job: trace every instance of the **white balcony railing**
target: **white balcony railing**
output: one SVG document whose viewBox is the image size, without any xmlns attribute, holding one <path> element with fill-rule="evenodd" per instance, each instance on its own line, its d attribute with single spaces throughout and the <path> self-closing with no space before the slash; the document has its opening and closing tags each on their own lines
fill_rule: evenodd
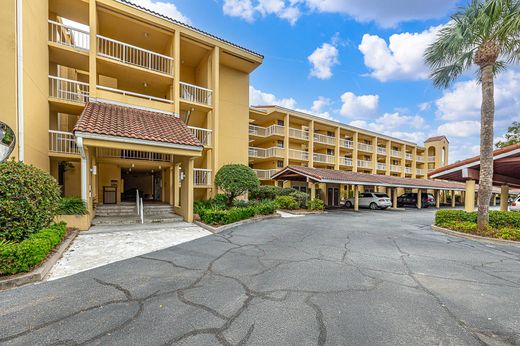
<svg viewBox="0 0 520 346">
<path fill-rule="evenodd" d="M 373 166 L 373 165 L 372 161 L 366 160 L 357 160 L 358 169 L 359 168 L 372 168 Z"/>
<path fill-rule="evenodd" d="M 279 135 L 283 136 L 284 134 L 284 126 L 276 125 L 272 125 L 268 127 L 263 127 L 255 125 L 249 125 L 249 134 L 261 137 L 265 137 L 273 135 Z"/>
<path fill-rule="evenodd" d="M 402 170 L 401 166 L 397 165 L 390 165 L 390 168 L 392 172 L 401 172 Z"/>
<path fill-rule="evenodd" d="M 90 36 L 89 32 L 60 23 L 50 20 L 48 21 L 49 27 L 49 41 L 62 45 L 70 47 L 77 49 L 88 51 L 90 47 Z"/>
<path fill-rule="evenodd" d="M 174 102 L 173 100 L 165 99 L 148 95 L 136 93 L 134 92 L 118 89 L 108 87 L 99 85 L 98 84 L 97 89 L 98 89 L 116 93 L 127 96 L 130 96 L 143 99 L 165 103 L 173 104 Z"/>
<path fill-rule="evenodd" d="M 424 162 L 424 157 L 423 156 L 419 156 L 419 154 L 416 158 L 417 161 L 420 162 Z"/>
<path fill-rule="evenodd" d="M 289 135 L 290 137 L 304 140 L 308 140 L 309 138 L 309 132 L 307 131 L 302 130 L 294 128 L 289 128 Z"/>
<path fill-rule="evenodd" d="M 373 146 L 368 144 L 362 143 L 358 143 L 358 149 L 362 151 L 368 152 L 372 152 L 373 150 Z"/>
<path fill-rule="evenodd" d="M 334 164 L 335 162 L 335 156 L 331 155 L 315 153 L 314 152 L 313 159 L 316 162 L 323 163 Z"/>
<path fill-rule="evenodd" d="M 412 174 L 412 168 L 410 167 L 405 167 L 405 173 L 410 174 Z"/>
<path fill-rule="evenodd" d="M 419 175 L 424 175 L 425 171 L 424 169 L 416 169 L 416 174 Z"/>
<path fill-rule="evenodd" d="M 380 170 L 384 170 L 382 171 L 386 170 L 386 164 L 384 163 L 378 163 L 377 165 L 377 169 Z"/>
<path fill-rule="evenodd" d="M 49 75 L 49 91 L 50 97 L 67 101 L 79 103 L 86 103 L 89 98 L 89 85 L 90 84 L 73 80 Z"/>
<path fill-rule="evenodd" d="M 347 157 L 343 157 L 342 159 L 341 157 L 340 164 L 347 166 L 352 166 L 353 164 L 352 158 Z"/>
<path fill-rule="evenodd" d="M 194 168 L 193 172 L 194 176 L 194 185 L 197 186 L 211 186 L 212 184 L 212 170 L 208 169 L 206 169 Z"/>
<path fill-rule="evenodd" d="M 289 152 L 289 159 L 300 160 L 307 161 L 309 158 L 309 153 L 305 151 L 300 150 L 290 149 Z"/>
<path fill-rule="evenodd" d="M 173 58 L 125 43 L 99 35 L 97 35 L 97 54 L 102 57 L 117 61 L 122 63 L 139 67 L 153 71 L 169 75 L 173 75 Z"/>
<path fill-rule="evenodd" d="M 196 127 L 188 126 L 188 128 L 195 137 L 205 146 L 211 146 L 212 140 L 212 130 L 201 128 Z"/>
<path fill-rule="evenodd" d="M 133 150 L 124 149 L 102 148 L 96 148 L 96 156 L 99 158 L 114 158 L 136 160 L 152 161 L 171 162 L 173 158 L 168 154 L 152 152 Z"/>
<path fill-rule="evenodd" d="M 435 156 L 428 156 L 428 161 L 431 162 L 435 162 Z"/>
<path fill-rule="evenodd" d="M 413 155 L 410 153 L 405 153 L 405 159 L 407 160 L 411 160 L 413 159 Z"/>
<path fill-rule="evenodd" d="M 253 169 L 257 176 L 260 180 L 270 180 L 271 178 L 278 170 L 274 169 L 269 169 L 265 170 L 261 169 Z"/>
<path fill-rule="evenodd" d="M 249 147 L 249 156 L 251 157 L 260 158 L 264 158 L 275 157 L 282 158 L 284 155 L 284 149 L 282 148 L 275 147 L 267 148 L 263 148 Z"/>
<path fill-rule="evenodd" d="M 198 86 L 183 82 L 180 82 L 180 98 L 185 101 L 197 103 L 209 106 L 212 106 L 212 90 Z"/>
<path fill-rule="evenodd" d="M 59 131 L 53 130 L 49 130 L 49 152 L 68 154 L 79 154 L 79 150 L 76 144 L 75 137 L 72 133 L 68 132 Z"/>
<path fill-rule="evenodd" d="M 341 139 L 340 141 L 340 145 L 345 148 L 353 148 L 353 142 L 351 140 L 345 139 Z"/>
<path fill-rule="evenodd" d="M 391 150 L 391 156 L 396 157 L 402 157 L 402 155 L 401 151 L 397 150 Z"/>
<path fill-rule="evenodd" d="M 379 147 L 378 145 L 377 149 L 377 153 L 382 155 L 386 155 L 387 151 L 386 152 L 386 148 L 382 147 Z"/>
<path fill-rule="evenodd" d="M 331 136 L 319 134 L 315 133 L 313 137 L 314 139 L 314 141 L 325 144 L 335 145 L 336 141 L 336 138 Z"/>
</svg>

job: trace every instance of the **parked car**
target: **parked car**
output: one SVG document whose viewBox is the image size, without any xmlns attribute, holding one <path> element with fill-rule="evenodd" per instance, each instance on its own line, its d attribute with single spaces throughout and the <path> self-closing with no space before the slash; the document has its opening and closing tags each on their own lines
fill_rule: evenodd
<svg viewBox="0 0 520 346">
<path fill-rule="evenodd" d="M 520 196 L 519 196 L 512 202 L 510 207 L 510 211 L 515 211 L 520 212 Z"/>
<path fill-rule="evenodd" d="M 378 209 L 386 209 L 392 205 L 391 201 L 388 195 L 384 193 L 359 193 L 359 207 L 365 208 L 369 208 L 373 210 Z M 350 198 L 346 200 L 345 205 L 346 208 L 352 208 L 354 205 L 354 198 Z"/>
<path fill-rule="evenodd" d="M 416 193 L 405 193 L 397 198 L 397 203 L 398 207 L 407 206 L 416 206 L 417 204 L 417 200 L 418 194 Z M 437 204 L 433 195 L 429 193 L 422 193 L 421 200 L 421 205 L 423 208 L 427 208 L 431 206 L 435 206 Z"/>
</svg>

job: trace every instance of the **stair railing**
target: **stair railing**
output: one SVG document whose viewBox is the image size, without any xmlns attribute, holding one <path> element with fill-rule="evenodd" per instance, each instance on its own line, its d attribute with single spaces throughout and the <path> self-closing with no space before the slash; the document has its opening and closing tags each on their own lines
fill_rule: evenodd
<svg viewBox="0 0 520 346">
<path fill-rule="evenodd" d="M 143 200 L 141 197 L 140 202 L 140 223 L 143 224 L 144 224 L 144 209 Z"/>
</svg>

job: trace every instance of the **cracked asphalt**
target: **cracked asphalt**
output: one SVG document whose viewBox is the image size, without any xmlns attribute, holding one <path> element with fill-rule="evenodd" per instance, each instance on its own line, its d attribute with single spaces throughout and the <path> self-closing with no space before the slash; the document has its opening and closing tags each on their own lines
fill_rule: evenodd
<svg viewBox="0 0 520 346">
<path fill-rule="evenodd" d="M 164 345 L 440 345 L 520 345 L 520 248 L 504 245 L 492 245 L 444 235 L 430 230 L 434 215 L 434 210 L 409 210 L 405 212 L 379 211 L 339 211 L 299 218 L 274 219 L 243 226 L 166 249 L 115 263 L 58 280 L 0 292 L 0 344 L 19 345 Z"/>
</svg>

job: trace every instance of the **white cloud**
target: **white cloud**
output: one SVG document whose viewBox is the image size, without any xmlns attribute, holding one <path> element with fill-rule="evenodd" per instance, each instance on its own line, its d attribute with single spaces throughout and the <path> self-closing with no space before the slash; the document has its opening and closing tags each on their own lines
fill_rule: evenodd
<svg viewBox="0 0 520 346">
<path fill-rule="evenodd" d="M 180 12 L 174 4 L 166 1 L 146 0 L 132 0 L 133 3 L 171 18 L 177 20 L 186 24 L 191 24 L 191 20 Z"/>
<path fill-rule="evenodd" d="M 332 103 L 332 101 L 328 98 L 321 96 L 320 95 L 318 99 L 313 101 L 313 103 L 311 107 L 311 110 L 316 113 L 320 113 L 324 108 L 330 106 Z"/>
<path fill-rule="evenodd" d="M 250 104 L 254 106 L 267 105 L 276 105 L 287 108 L 294 109 L 296 105 L 296 100 L 293 98 L 278 98 L 273 94 L 264 92 L 255 88 L 250 85 L 249 90 Z"/>
<path fill-rule="evenodd" d="M 430 110 L 431 108 L 432 103 L 430 102 L 423 102 L 418 105 L 419 110 L 423 112 Z"/>
<path fill-rule="evenodd" d="M 312 64 L 310 75 L 323 80 L 331 78 L 333 74 L 332 71 L 332 67 L 339 64 L 338 56 L 339 54 L 338 49 L 333 45 L 329 43 L 323 43 L 321 47 L 319 47 L 308 57 L 308 61 Z"/>
<path fill-rule="evenodd" d="M 476 121 L 464 120 L 466 121 L 451 122 L 442 124 L 438 127 L 437 132 L 440 135 L 444 135 L 448 137 L 469 137 L 479 135 L 480 131 L 480 122 Z"/>
<path fill-rule="evenodd" d="M 282 19 L 287 20 L 291 25 L 295 25 L 301 14 L 300 8 L 293 6 L 294 0 L 287 2 L 284 0 L 224 0 L 223 9 L 224 14 L 234 17 L 239 17 L 249 22 L 253 22 L 257 15 L 265 16 L 270 15 L 275 15 Z"/>
<path fill-rule="evenodd" d="M 429 74 L 428 68 L 425 64 L 423 56 L 424 52 L 428 46 L 435 38 L 437 33 L 441 26 L 432 27 L 420 33 L 409 33 L 393 34 L 389 39 L 389 44 L 382 38 L 376 35 L 365 34 L 362 39 L 361 43 L 358 47 L 364 56 L 364 63 L 371 71 L 369 75 L 383 82 L 391 80 L 419 80 L 428 78 Z"/>
<path fill-rule="evenodd" d="M 362 95 L 358 96 L 351 92 L 346 92 L 341 96 L 342 106 L 340 110 L 340 114 L 346 117 L 353 119 L 357 119 L 369 117 L 376 115 L 378 109 L 379 97 L 378 95 Z"/>
<path fill-rule="evenodd" d="M 425 119 L 418 115 L 412 116 L 399 114 L 397 111 L 393 113 L 385 113 L 374 120 L 370 122 L 369 121 L 360 119 L 351 121 L 350 125 L 380 133 L 382 133 L 390 136 L 420 144 L 426 139 L 427 135 L 424 131 L 426 130 L 428 126 Z"/>
</svg>

